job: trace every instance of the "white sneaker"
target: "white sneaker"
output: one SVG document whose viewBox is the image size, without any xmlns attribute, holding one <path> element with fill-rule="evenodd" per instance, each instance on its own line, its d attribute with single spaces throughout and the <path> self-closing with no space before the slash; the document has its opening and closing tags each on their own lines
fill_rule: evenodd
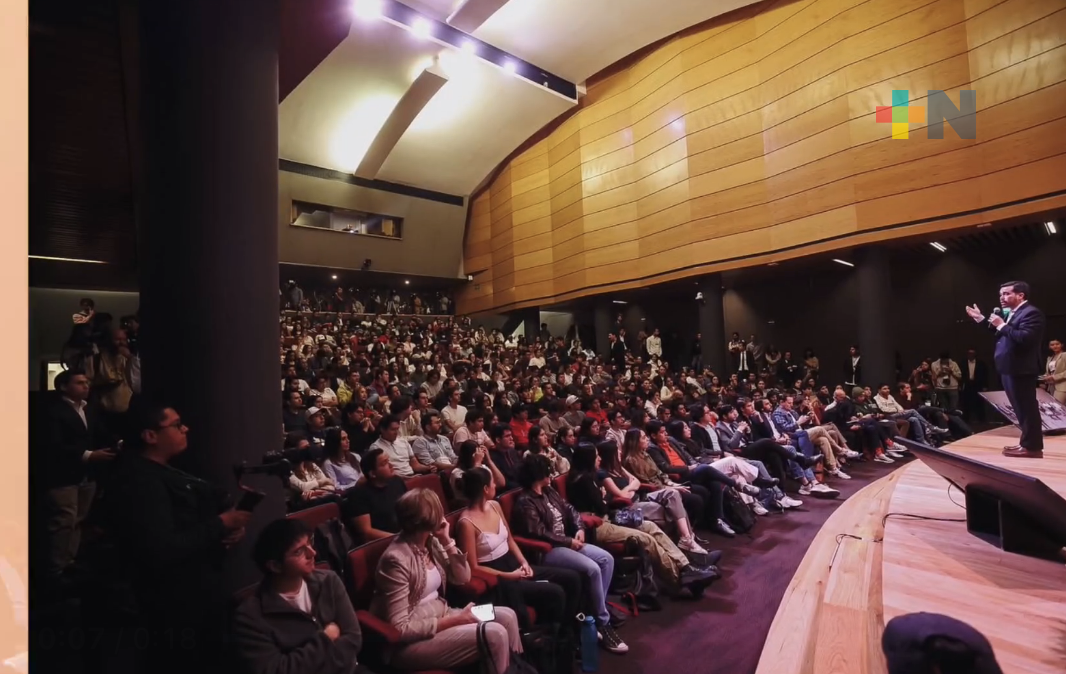
<svg viewBox="0 0 1066 674">
<path fill-rule="evenodd" d="M 800 495 L 810 495 L 812 491 L 812 488 L 810 484 L 805 484 L 807 485 L 802 485 L 798 491 Z"/>
<path fill-rule="evenodd" d="M 850 476 L 839 469 L 833 471 L 829 471 L 829 474 L 840 479 L 847 480 L 851 479 Z"/>
<path fill-rule="evenodd" d="M 849 450 L 845 452 L 845 459 L 857 459 L 863 455 L 859 452 Z"/>
<path fill-rule="evenodd" d="M 905 458 L 903 454 L 895 450 L 890 449 L 885 451 L 885 454 L 894 459 L 901 459 Z"/>
<path fill-rule="evenodd" d="M 883 463 L 888 464 L 893 464 L 895 461 L 891 458 L 883 454 L 877 455 L 874 459 L 875 462 Z"/>
<path fill-rule="evenodd" d="M 752 509 L 754 513 L 758 516 L 763 516 L 768 514 L 768 510 L 759 503 L 757 502 L 752 504 Z"/>
<path fill-rule="evenodd" d="M 778 500 L 779 505 L 780 505 L 784 508 L 792 508 L 801 506 L 803 503 L 801 500 L 792 498 L 787 496 L 785 496 Z"/>
<path fill-rule="evenodd" d="M 695 541 L 694 537 L 690 538 L 682 538 L 678 543 L 678 548 L 684 551 L 690 552 L 694 554 L 706 555 L 707 551 Z"/>
<path fill-rule="evenodd" d="M 837 490 L 823 483 L 817 483 L 812 488 L 812 495 L 824 495 L 825 497 L 834 498 L 841 493 Z"/>
</svg>

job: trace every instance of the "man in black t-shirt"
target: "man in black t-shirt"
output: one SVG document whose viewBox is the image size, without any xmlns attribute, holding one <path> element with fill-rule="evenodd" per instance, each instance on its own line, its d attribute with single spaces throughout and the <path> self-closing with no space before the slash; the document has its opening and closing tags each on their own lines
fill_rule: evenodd
<svg viewBox="0 0 1066 674">
<path fill-rule="evenodd" d="M 395 506 L 399 499 L 407 490 L 403 479 L 395 475 L 388 456 L 381 449 L 374 449 L 367 452 L 361 460 L 361 467 L 366 479 L 348 492 L 343 503 L 344 517 L 351 525 L 353 530 L 361 535 L 363 542 L 384 538 L 399 532 Z"/>
</svg>

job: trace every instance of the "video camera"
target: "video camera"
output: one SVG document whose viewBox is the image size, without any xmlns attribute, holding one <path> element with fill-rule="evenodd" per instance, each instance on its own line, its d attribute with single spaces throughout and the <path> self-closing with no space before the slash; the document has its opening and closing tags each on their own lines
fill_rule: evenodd
<svg viewBox="0 0 1066 674">
<path fill-rule="evenodd" d="M 253 465 L 249 466 L 245 461 L 233 466 L 233 470 L 239 485 L 244 475 L 253 474 L 271 475 L 277 477 L 282 483 L 284 487 L 288 489 L 288 481 L 291 474 L 293 463 L 286 454 L 280 451 L 271 451 L 264 454 L 260 465 Z"/>
</svg>

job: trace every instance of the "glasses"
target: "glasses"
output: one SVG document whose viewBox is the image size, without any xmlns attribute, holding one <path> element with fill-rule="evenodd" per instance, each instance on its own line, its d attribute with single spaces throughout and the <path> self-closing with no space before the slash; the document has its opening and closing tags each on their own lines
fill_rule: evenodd
<svg viewBox="0 0 1066 674">
<path fill-rule="evenodd" d="M 179 419 L 171 423 L 159 426 L 159 430 L 174 429 L 185 429 L 182 419 Z"/>
</svg>

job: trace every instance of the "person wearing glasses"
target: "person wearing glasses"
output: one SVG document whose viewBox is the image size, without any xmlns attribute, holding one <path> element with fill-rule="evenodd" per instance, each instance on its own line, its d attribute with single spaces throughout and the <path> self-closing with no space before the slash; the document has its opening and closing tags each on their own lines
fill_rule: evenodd
<svg viewBox="0 0 1066 674">
<path fill-rule="evenodd" d="M 286 672 L 290 674 L 360 674 L 369 672 L 357 662 L 362 643 L 360 626 L 342 580 L 333 571 L 316 569 L 312 530 L 302 521 L 294 519 L 278 519 L 267 525 L 256 538 L 252 557 L 264 576 L 254 593 L 241 602 L 234 615 L 232 635 L 235 653 L 250 672 Z"/>
<path fill-rule="evenodd" d="M 241 540 L 252 513 L 237 510 L 226 491 L 168 464 L 187 449 L 187 428 L 173 407 L 148 406 L 139 413 L 135 426 L 137 433 L 126 442 L 106 498 L 111 531 L 115 536 L 138 603 L 140 623 L 148 633 L 171 636 L 152 639 L 144 653 L 144 671 L 190 672 L 204 665 L 212 644 L 222 635 L 228 603 L 222 581 L 222 568 L 227 549 Z"/>
</svg>

